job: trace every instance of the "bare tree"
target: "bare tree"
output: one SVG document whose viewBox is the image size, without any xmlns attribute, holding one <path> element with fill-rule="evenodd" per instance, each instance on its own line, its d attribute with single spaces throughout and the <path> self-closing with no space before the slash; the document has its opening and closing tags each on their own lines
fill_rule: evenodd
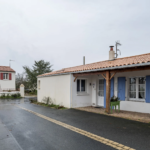
<svg viewBox="0 0 150 150">
<path fill-rule="evenodd" d="M 28 88 L 28 84 L 27 79 L 25 73 L 20 74 L 19 72 L 16 76 L 16 89 L 19 89 L 21 84 L 24 84 L 25 88 Z"/>
</svg>

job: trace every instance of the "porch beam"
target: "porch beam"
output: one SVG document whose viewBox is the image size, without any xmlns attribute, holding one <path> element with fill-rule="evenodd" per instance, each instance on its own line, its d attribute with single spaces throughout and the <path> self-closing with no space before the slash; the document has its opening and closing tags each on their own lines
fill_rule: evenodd
<svg viewBox="0 0 150 150">
<path fill-rule="evenodd" d="M 106 74 L 106 113 L 108 113 L 109 115 L 110 111 L 110 71 L 107 71 Z"/>
<path fill-rule="evenodd" d="M 110 79 L 111 80 L 114 76 L 116 73 L 115 71 L 111 76 Z"/>
<path fill-rule="evenodd" d="M 77 75 L 74 80 L 74 83 L 76 81 L 77 77 Z"/>
<path fill-rule="evenodd" d="M 104 74 L 100 74 L 105 78 L 106 80 L 106 76 Z"/>
<path fill-rule="evenodd" d="M 107 72 L 105 71 L 100 71 L 102 72 L 98 71 L 100 72 L 94 72 L 82 73 L 74 73 L 73 75 L 74 77 L 79 76 L 94 75 L 105 74 Z"/>
<path fill-rule="evenodd" d="M 123 69 L 117 69 L 110 71 L 110 73 L 114 73 L 115 72 L 116 73 L 129 72 L 137 71 L 150 70 L 150 66 L 143 66 L 141 67 L 136 67 Z"/>
</svg>

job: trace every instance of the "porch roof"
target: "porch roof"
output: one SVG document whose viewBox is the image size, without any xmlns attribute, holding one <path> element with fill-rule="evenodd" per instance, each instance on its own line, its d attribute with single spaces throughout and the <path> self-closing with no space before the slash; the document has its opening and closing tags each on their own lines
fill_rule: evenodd
<svg viewBox="0 0 150 150">
<path fill-rule="evenodd" d="M 146 53 L 148 54 L 137 55 L 128 57 L 118 58 L 111 61 L 109 60 L 97 62 L 89 64 L 83 65 L 67 68 L 66 68 L 59 70 L 48 73 L 47 73 L 37 76 L 40 77 L 55 75 L 71 73 L 75 73 L 92 71 L 96 71 L 111 70 L 116 69 L 118 67 L 119 69 L 127 67 L 133 67 L 142 65 L 142 66 L 146 65 L 150 65 L 150 53 Z"/>
</svg>

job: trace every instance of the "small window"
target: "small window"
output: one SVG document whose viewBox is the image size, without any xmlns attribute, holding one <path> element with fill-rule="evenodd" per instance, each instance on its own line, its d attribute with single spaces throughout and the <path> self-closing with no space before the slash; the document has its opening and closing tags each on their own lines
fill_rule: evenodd
<svg viewBox="0 0 150 150">
<path fill-rule="evenodd" d="M 84 93 L 85 89 L 85 80 L 81 80 L 81 91 L 83 91 Z"/>
<path fill-rule="evenodd" d="M 86 92 L 86 80 L 84 79 L 78 79 L 77 82 L 77 92 Z"/>
<path fill-rule="evenodd" d="M 40 90 L 40 80 L 38 80 L 38 87 Z"/>
<path fill-rule="evenodd" d="M 3 73 L 3 79 L 8 79 L 8 73 Z"/>
<path fill-rule="evenodd" d="M 77 80 L 77 92 L 80 92 L 80 80 Z"/>
</svg>

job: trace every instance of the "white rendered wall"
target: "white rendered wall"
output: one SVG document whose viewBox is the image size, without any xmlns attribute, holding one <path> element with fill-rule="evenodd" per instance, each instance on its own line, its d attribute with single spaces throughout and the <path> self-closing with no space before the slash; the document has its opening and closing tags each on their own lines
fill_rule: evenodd
<svg viewBox="0 0 150 150">
<path fill-rule="evenodd" d="M 72 91 L 73 98 L 72 96 L 72 107 L 80 107 L 93 106 L 97 106 L 98 92 L 98 87 L 99 79 L 105 79 L 100 75 L 89 75 L 91 76 L 86 76 L 78 77 L 76 80 L 76 82 L 73 81 L 74 79 L 74 77 L 73 77 L 72 82 L 73 86 Z M 77 92 L 77 79 L 86 79 L 87 81 L 87 93 L 79 94 Z"/>
<path fill-rule="evenodd" d="M 6 80 L 0 80 L 0 85 L 2 90 L 10 90 L 8 89 L 12 90 L 16 90 L 15 79 L 15 73 L 13 72 L 0 72 L 1 73 L 11 73 L 12 75 L 12 80 L 6 79 L 8 80 L 4 79 Z"/>
<path fill-rule="evenodd" d="M 126 101 L 121 101 L 120 105 L 120 109 L 122 110 L 129 111 L 137 112 L 146 113 L 150 113 L 150 103 L 140 102 Z"/>
<path fill-rule="evenodd" d="M 46 97 L 50 97 L 52 99 L 53 103 L 59 105 L 64 105 L 62 106 L 70 108 L 70 74 L 68 75 L 64 75 L 54 76 L 38 78 L 37 81 L 38 84 L 40 79 L 40 89 L 38 86 L 38 101 L 41 102 L 42 102 L 43 98 Z"/>
<path fill-rule="evenodd" d="M 72 84 L 72 91 L 71 106 L 72 108 L 79 107 L 91 106 L 92 104 L 92 85 L 89 84 L 93 82 L 92 81 L 91 76 L 86 76 L 78 77 L 74 83 L 74 78 L 76 78 L 72 76 L 74 75 L 70 75 L 73 77 L 71 78 Z M 77 79 L 86 79 L 87 83 L 86 84 L 86 92 L 81 92 L 77 93 Z"/>
</svg>

